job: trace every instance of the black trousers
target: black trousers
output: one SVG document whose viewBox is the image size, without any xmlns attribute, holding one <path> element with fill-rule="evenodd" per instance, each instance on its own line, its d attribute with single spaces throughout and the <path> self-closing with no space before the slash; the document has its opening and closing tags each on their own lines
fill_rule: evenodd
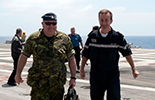
<svg viewBox="0 0 155 100">
<path fill-rule="evenodd" d="M 16 74 L 18 61 L 19 58 L 13 58 L 14 62 L 14 68 L 8 80 L 8 83 L 12 82 L 13 84 L 15 82 L 15 78 L 14 80 Z"/>
<path fill-rule="evenodd" d="M 78 47 L 74 47 L 75 52 L 75 56 L 77 68 L 79 71 L 80 67 L 79 65 L 80 59 L 80 48 Z"/>
<path fill-rule="evenodd" d="M 106 90 L 107 92 L 107 100 L 121 100 L 120 91 L 120 86 L 119 73 L 117 70 L 116 72 L 110 73 L 106 75 L 98 75 L 92 76 L 91 74 L 90 81 L 90 85 L 91 83 L 90 90 L 91 100 L 104 100 L 104 95 Z"/>
</svg>

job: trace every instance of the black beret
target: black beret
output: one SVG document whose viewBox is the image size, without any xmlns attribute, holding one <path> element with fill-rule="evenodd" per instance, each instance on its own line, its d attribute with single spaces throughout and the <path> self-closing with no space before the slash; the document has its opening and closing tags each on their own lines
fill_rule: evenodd
<svg viewBox="0 0 155 100">
<path fill-rule="evenodd" d="M 56 20 L 57 22 L 57 16 L 53 13 L 49 12 L 51 13 L 47 13 L 40 18 L 43 18 L 43 22 L 45 20 Z"/>
</svg>

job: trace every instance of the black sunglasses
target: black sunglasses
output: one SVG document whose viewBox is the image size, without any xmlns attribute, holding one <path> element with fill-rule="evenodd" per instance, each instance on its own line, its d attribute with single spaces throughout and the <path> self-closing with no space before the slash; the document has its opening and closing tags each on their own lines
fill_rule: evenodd
<svg viewBox="0 0 155 100">
<path fill-rule="evenodd" d="M 43 22 L 47 25 L 51 25 L 51 24 L 55 26 L 57 23 L 58 22 Z"/>
</svg>

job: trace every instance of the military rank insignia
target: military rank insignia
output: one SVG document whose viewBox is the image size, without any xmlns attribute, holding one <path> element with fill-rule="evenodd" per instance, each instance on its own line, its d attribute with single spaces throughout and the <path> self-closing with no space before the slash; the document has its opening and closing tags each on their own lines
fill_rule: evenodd
<svg viewBox="0 0 155 100">
<path fill-rule="evenodd" d="M 123 38 L 123 42 L 125 40 L 124 36 Z"/>
</svg>

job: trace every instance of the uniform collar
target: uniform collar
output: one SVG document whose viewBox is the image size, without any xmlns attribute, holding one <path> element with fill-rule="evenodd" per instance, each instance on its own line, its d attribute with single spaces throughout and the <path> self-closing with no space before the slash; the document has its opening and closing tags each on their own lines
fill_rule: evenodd
<svg viewBox="0 0 155 100">
<path fill-rule="evenodd" d="M 70 34 L 72 35 L 70 36 L 76 36 L 76 33 L 73 34 L 75 35 Z"/>
<path fill-rule="evenodd" d="M 100 30 L 101 26 L 98 30 L 98 35 L 103 38 L 109 38 L 112 34 L 113 29 L 112 26 L 110 31 L 109 31 L 107 36 L 106 37 L 102 37 L 100 33 Z"/>
</svg>

